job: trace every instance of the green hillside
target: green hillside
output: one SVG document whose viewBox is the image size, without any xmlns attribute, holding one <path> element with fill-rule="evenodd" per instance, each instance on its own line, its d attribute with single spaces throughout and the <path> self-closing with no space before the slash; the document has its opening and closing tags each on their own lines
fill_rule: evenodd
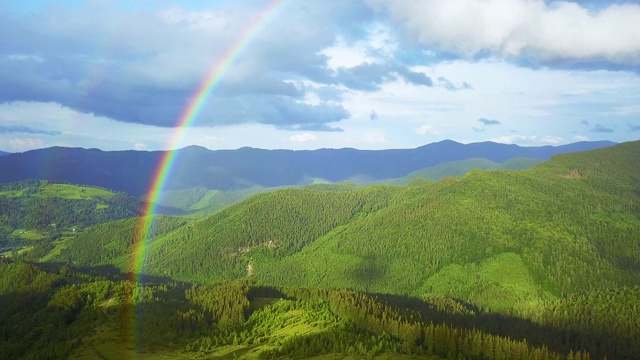
<svg viewBox="0 0 640 360">
<path fill-rule="evenodd" d="M 256 251 L 264 252 L 268 256 L 283 258 L 300 251 L 303 247 L 340 225 L 345 224 L 357 214 L 371 210 L 378 206 L 384 206 L 389 188 L 335 191 L 303 189 L 289 189 L 267 194 L 258 195 L 204 219 L 190 223 L 164 236 L 160 236 L 147 246 L 147 254 L 152 275 L 173 277 L 175 271 L 184 274 L 174 278 L 182 280 L 188 276 L 189 281 L 206 282 L 243 277 L 246 273 L 245 254 Z M 124 222 L 105 224 L 92 230 L 115 235 L 103 238 L 103 243 L 95 246 L 79 237 L 71 240 L 66 250 L 50 260 L 79 266 L 93 266 L 119 262 L 115 260 L 128 254 L 116 252 L 105 255 L 103 251 L 98 251 L 101 247 L 128 250 L 132 235 L 120 236 L 115 234 L 135 234 L 139 225 L 137 221 L 133 219 Z M 157 265 L 164 268 L 161 273 L 155 271 Z M 215 249 L 217 256 L 211 257 L 211 249 Z M 85 237 L 92 238 L 90 230 Z"/>
<path fill-rule="evenodd" d="M 134 250 L 140 243 L 140 218 L 100 224 L 60 243 L 39 265 L 2 260 L 0 264 L 0 340 L 0 358 L 39 358 L 44 352 L 70 358 L 210 358 L 227 359 L 310 358 L 328 359 L 371 358 L 568 359 L 639 358 L 640 315 L 640 141 L 599 150 L 561 155 L 525 171 L 471 171 L 465 175 L 436 182 L 416 179 L 406 186 L 358 187 L 351 183 L 314 185 L 259 194 L 198 221 L 158 215 L 145 245 L 145 285 L 120 279 L 133 270 Z M 102 274 L 112 279 L 96 278 L 85 274 Z"/>
<path fill-rule="evenodd" d="M 141 205 L 140 201 L 125 194 L 112 192 L 105 189 L 93 187 L 51 183 L 43 180 L 30 180 L 7 184 L 0 184 L 0 217 L 6 225 L 16 228 L 23 227 L 42 229 L 56 227 L 67 227 L 71 226 L 84 227 L 121 218 L 138 216 Z"/>
<path fill-rule="evenodd" d="M 141 204 L 139 200 L 123 193 L 116 193 L 100 188 L 51 183 L 41 180 L 31 180 L 8 184 L 0 184 L 0 251 L 5 251 L 30 248 L 35 245 L 46 245 L 52 240 L 61 236 L 71 235 L 93 225 L 108 222 L 119 219 L 135 217 L 139 215 Z"/>
<path fill-rule="evenodd" d="M 158 198 L 158 204 L 167 207 L 181 210 L 185 213 L 180 214 L 191 218 L 203 218 L 223 209 L 228 206 L 242 201 L 254 195 L 266 192 L 270 192 L 278 190 L 280 188 L 274 188 L 252 187 L 246 189 L 230 191 L 212 190 L 202 187 L 193 188 L 178 190 L 170 190 L 162 192 Z"/>
<path fill-rule="evenodd" d="M 436 183 L 417 183 L 404 187 L 381 186 L 328 192 L 309 188 L 284 190 L 253 197 L 202 220 L 190 223 L 154 240 L 147 248 L 149 274 L 188 282 L 205 283 L 228 279 L 250 278 L 265 284 L 342 288 L 381 293 L 450 296 L 472 302 L 486 309 L 523 313 L 532 312 L 543 302 L 566 294 L 640 284 L 640 200 L 638 194 L 640 179 L 640 142 L 632 142 L 605 149 L 557 156 L 548 162 L 526 171 L 473 171 L 457 179 L 449 178 Z M 83 266 L 108 263 L 109 258 L 78 243 L 53 260 Z M 126 255 L 114 253 L 112 263 L 123 264 L 115 260 Z M 129 240 L 113 238 L 114 242 Z"/>
<path fill-rule="evenodd" d="M 314 289 L 260 286 L 248 281 L 218 283 L 205 286 L 196 286 L 172 282 L 163 284 L 136 284 L 129 281 L 91 277 L 64 267 L 43 267 L 0 259 L 0 357 L 7 359 L 94 359 L 204 359 L 260 359 L 283 358 L 350 359 L 543 359 L 636 358 L 640 354 L 638 316 L 639 287 L 589 293 L 545 303 L 534 320 L 526 320 L 481 311 L 464 302 L 440 297 L 418 298 L 370 294 L 345 290 Z"/>
<path fill-rule="evenodd" d="M 531 168 L 543 162 L 543 161 L 538 159 L 532 158 L 524 158 L 521 157 L 517 158 L 513 158 L 499 164 L 494 168 L 497 170 L 523 170 Z"/>
<path fill-rule="evenodd" d="M 374 181 L 361 181 L 360 183 L 369 185 L 384 184 L 399 186 L 405 185 L 416 179 L 426 179 L 436 181 L 449 177 L 459 177 L 473 170 L 521 170 L 528 169 L 538 164 L 542 163 L 542 160 L 531 158 L 512 158 L 502 163 L 498 163 L 482 158 L 470 158 L 468 159 L 448 162 L 434 166 L 425 168 L 411 173 L 404 177 Z"/>
<path fill-rule="evenodd" d="M 141 218 L 129 218 L 95 226 L 64 241 L 58 243 L 56 247 L 42 260 L 50 262 L 58 262 L 86 268 L 99 267 L 107 268 L 108 264 L 123 272 L 131 272 L 135 261 L 132 255 L 141 240 L 141 227 L 144 223 Z M 153 218 L 148 240 L 151 242 L 158 237 L 168 233 L 187 224 L 188 220 L 184 218 L 158 215 Z"/>
<path fill-rule="evenodd" d="M 311 189 L 332 191 L 336 187 L 343 190 L 347 187 L 354 189 L 359 185 L 366 186 L 385 184 L 399 186 L 406 185 L 418 179 L 426 179 L 435 181 L 450 177 L 459 177 L 474 169 L 489 170 L 521 170 L 530 168 L 542 162 L 542 160 L 531 158 L 513 158 L 499 164 L 483 158 L 471 158 L 463 160 L 449 162 L 410 173 L 405 177 L 372 181 L 364 177 L 353 177 L 350 182 L 333 183 L 320 179 L 311 178 L 307 176 L 301 184 L 309 183 L 309 185 L 299 185 L 291 187 L 303 186 Z M 185 211 L 183 215 L 192 218 L 203 218 L 236 203 L 240 202 L 256 194 L 280 190 L 289 187 L 250 187 L 246 189 L 225 191 L 219 190 L 211 190 L 204 187 L 197 187 L 179 190 L 168 190 L 161 193 L 158 199 L 160 205 Z"/>
<path fill-rule="evenodd" d="M 339 287 L 388 293 L 437 294 L 461 298 L 488 308 L 499 309 L 534 306 L 542 300 L 568 293 L 640 283 L 640 201 L 637 193 L 640 182 L 640 143 L 634 142 L 603 150 L 560 156 L 532 170 L 516 172 L 496 172 L 474 171 L 457 180 L 450 179 L 431 185 L 393 189 L 392 200 L 378 211 L 354 218 L 348 225 L 334 230 L 285 260 L 254 258 L 254 278 L 269 283 Z"/>
</svg>

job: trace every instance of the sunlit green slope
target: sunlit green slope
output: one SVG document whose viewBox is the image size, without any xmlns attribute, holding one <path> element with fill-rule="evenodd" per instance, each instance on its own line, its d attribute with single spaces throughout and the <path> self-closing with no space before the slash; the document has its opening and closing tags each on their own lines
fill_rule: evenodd
<svg viewBox="0 0 640 360">
<path fill-rule="evenodd" d="M 309 189 L 290 189 L 256 196 L 205 219 L 193 222 L 155 239 L 147 248 L 147 272 L 152 275 L 203 284 L 224 279 L 250 278 L 265 284 L 343 288 L 385 293 L 423 295 L 444 295 L 463 299 L 487 308 L 522 312 L 533 311 L 544 301 L 569 293 L 640 284 L 640 142 L 631 142 L 604 149 L 557 156 L 545 163 L 524 171 L 473 171 L 457 179 L 449 178 L 436 183 L 417 182 L 405 187 L 383 186 L 332 192 Z M 79 254 L 88 251 L 78 244 L 57 260 L 84 266 L 92 264 L 90 255 L 79 261 Z"/>
<path fill-rule="evenodd" d="M 533 305 L 543 299 L 565 293 L 640 283 L 640 200 L 637 193 L 640 182 L 640 141 L 602 150 L 559 156 L 529 171 L 511 172 L 474 171 L 457 180 L 451 179 L 427 186 L 399 189 L 388 206 L 366 216 L 356 218 L 347 225 L 319 239 L 296 254 L 283 260 L 254 260 L 253 276 L 264 282 L 320 286 L 345 287 L 369 291 L 418 294 L 431 293 L 459 297 L 488 307 L 499 308 Z"/>
<path fill-rule="evenodd" d="M 139 213 L 141 201 L 122 193 L 115 193 L 105 189 L 93 187 L 51 183 L 41 180 L 31 180 L 6 184 L 0 184 L 0 218 L 1 224 L 15 228 L 23 227 L 40 229 L 65 228 L 70 226 L 83 227 L 127 217 L 136 217 Z"/>
<path fill-rule="evenodd" d="M 35 248 L 39 249 L 34 256 L 42 256 L 44 251 L 51 247 L 51 241 L 60 237 L 69 236 L 81 231 L 85 228 L 98 224 L 125 218 L 138 216 L 140 212 L 141 201 L 123 193 L 115 193 L 105 189 L 85 186 L 52 183 L 41 180 L 29 180 L 7 184 L 0 184 L 0 253 L 22 254 Z"/>
<path fill-rule="evenodd" d="M 436 181 L 448 177 L 456 177 L 461 176 L 475 169 L 488 170 L 515 170 L 528 169 L 542 162 L 542 160 L 531 158 L 513 158 L 499 164 L 483 158 L 471 158 L 463 160 L 448 162 L 416 171 L 400 178 L 385 179 L 373 181 L 358 177 L 352 178 L 353 182 L 332 183 L 321 179 L 306 177 L 302 183 L 294 187 L 302 186 L 319 190 L 333 191 L 331 189 L 338 189 L 345 190 L 345 186 L 354 189 L 359 186 L 367 186 L 384 184 L 400 186 L 408 184 L 415 180 L 431 180 Z M 191 218 L 203 218 L 214 213 L 257 194 L 276 191 L 288 187 L 263 187 L 255 186 L 244 189 L 224 191 L 220 190 L 211 190 L 204 187 L 197 187 L 185 189 L 162 191 L 158 197 L 157 203 L 168 208 L 183 210 L 182 216 L 187 216 Z"/>
<path fill-rule="evenodd" d="M 163 206 L 176 209 L 180 209 L 183 213 L 180 215 L 192 218 L 204 218 L 231 205 L 242 201 L 256 194 L 278 190 L 278 188 L 250 187 L 246 189 L 225 191 L 219 190 L 212 190 L 202 187 L 193 188 L 178 190 L 170 190 L 162 192 L 158 198 L 157 203 Z"/>
<path fill-rule="evenodd" d="M 136 261 L 135 256 L 141 252 L 135 250 L 140 248 L 140 244 L 142 233 L 142 227 L 146 223 L 140 218 L 131 218 L 98 225 L 58 244 L 44 260 L 54 262 L 72 265 L 81 268 L 98 268 L 109 269 L 109 274 L 115 271 L 128 272 L 133 271 Z M 157 215 L 151 223 L 148 243 L 152 243 L 156 238 L 188 224 L 188 220 L 184 218 Z"/>
</svg>

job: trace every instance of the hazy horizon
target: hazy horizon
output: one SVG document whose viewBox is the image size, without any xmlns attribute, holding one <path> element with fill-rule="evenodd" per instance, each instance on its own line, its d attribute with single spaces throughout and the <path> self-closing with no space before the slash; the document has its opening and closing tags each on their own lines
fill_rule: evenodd
<svg viewBox="0 0 640 360">
<path fill-rule="evenodd" d="M 55 147 L 78 148 L 88 150 L 94 149 L 107 152 L 110 151 L 146 151 L 150 152 L 163 151 L 173 151 L 180 150 L 191 147 L 198 147 L 213 151 L 233 151 L 247 148 L 252 149 L 272 151 L 306 151 L 329 150 L 341 150 L 348 149 L 362 151 L 406 150 L 410 150 L 438 143 L 449 141 L 464 145 L 483 143 L 487 143 L 504 144 L 502 143 L 493 141 L 461 142 L 449 139 L 444 139 L 437 141 L 427 143 L 413 147 L 395 148 L 365 149 L 350 147 L 326 147 L 303 149 L 281 148 L 266 148 L 250 146 L 244 146 L 232 148 L 225 148 L 213 149 L 202 145 L 194 144 L 185 145 L 174 149 L 143 150 L 133 149 L 121 149 L 109 150 L 96 147 L 70 146 L 62 146 L 56 145 L 48 147 L 30 149 L 28 150 L 11 152 L 0 149 L 0 150 L 10 154 L 36 150 L 46 149 Z M 530 145 L 506 144 L 507 145 L 514 145 L 522 147 L 544 147 L 548 146 L 555 147 L 585 142 L 607 142 L 613 144 L 623 143 L 629 141 L 617 142 L 606 140 L 598 140 L 596 141 L 576 141 L 564 144 L 538 144 Z M 637 140 L 628 140 L 632 142 Z"/>
</svg>

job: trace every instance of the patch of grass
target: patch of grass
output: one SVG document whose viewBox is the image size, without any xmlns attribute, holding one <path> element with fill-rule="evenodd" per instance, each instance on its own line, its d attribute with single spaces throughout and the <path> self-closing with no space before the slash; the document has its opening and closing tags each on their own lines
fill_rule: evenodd
<svg viewBox="0 0 640 360">
<path fill-rule="evenodd" d="M 31 251 L 33 248 L 33 246 L 28 246 L 30 247 L 25 247 L 19 250 L 18 251 L 18 255 L 22 255 L 27 253 Z"/>
<path fill-rule="evenodd" d="M 199 199 L 199 201 L 191 205 L 188 209 L 195 210 L 202 210 L 210 207 L 215 206 L 222 202 L 223 202 L 223 192 L 218 190 L 208 190 L 204 196 Z"/>
<path fill-rule="evenodd" d="M 70 238 L 64 238 L 62 239 L 53 241 L 54 248 L 50 251 L 43 257 L 38 261 L 42 262 L 46 262 L 54 260 L 55 257 L 60 255 L 60 252 L 64 249 L 65 249 L 70 245 L 70 241 L 66 241 Z"/>
<path fill-rule="evenodd" d="M 437 356 L 432 356 L 422 355 L 418 356 L 402 354 L 381 354 L 370 359 L 383 360 L 405 360 L 414 359 L 433 360 L 444 359 Z M 319 360 L 359 360 L 364 357 L 357 355 L 335 354 L 327 354 L 323 355 L 311 357 L 308 359 Z"/>
<path fill-rule="evenodd" d="M 540 306 L 545 299 L 551 298 L 550 294 L 544 293 L 536 283 L 519 255 L 512 253 L 503 253 L 488 259 L 479 265 L 473 263 L 464 265 L 454 264 L 448 265 L 426 281 L 422 289 L 426 293 L 441 296 L 452 296 L 462 294 L 465 298 L 491 311 L 512 309 L 516 305 L 529 308 Z"/>
<path fill-rule="evenodd" d="M 15 229 L 17 230 L 13 231 L 12 236 L 27 240 L 41 240 L 45 236 L 37 230 L 33 229 Z"/>
<path fill-rule="evenodd" d="M 8 190 L 6 191 L 0 191 L 0 196 L 9 197 L 19 197 L 23 196 L 24 190 Z"/>
<path fill-rule="evenodd" d="M 286 325 L 272 333 L 272 337 L 280 337 L 285 338 L 295 336 L 307 335 L 312 333 L 319 332 L 317 328 L 306 322 L 306 318 L 304 318 L 302 310 L 292 310 L 282 315 L 282 317 L 286 319 Z"/>
<path fill-rule="evenodd" d="M 53 197 L 69 199 L 84 200 L 88 200 L 96 198 L 109 198 L 114 196 L 114 193 L 108 190 L 99 188 L 90 187 L 65 184 L 49 184 L 43 188 L 39 196 L 47 198 L 48 197 Z"/>
<path fill-rule="evenodd" d="M 251 349 L 245 345 L 228 345 L 226 346 L 221 346 L 216 349 L 212 352 L 207 354 L 206 358 L 225 359 L 233 359 L 240 358 L 244 359 L 251 358 L 257 358 L 257 354 L 253 353 L 250 357 L 248 353 Z"/>
</svg>

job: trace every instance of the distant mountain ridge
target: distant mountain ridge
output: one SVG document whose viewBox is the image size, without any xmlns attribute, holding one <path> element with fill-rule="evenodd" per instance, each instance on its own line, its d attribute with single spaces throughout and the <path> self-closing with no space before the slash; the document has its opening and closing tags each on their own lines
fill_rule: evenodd
<svg viewBox="0 0 640 360">
<path fill-rule="evenodd" d="M 571 152 L 595 149 L 611 146 L 616 143 L 606 141 L 594 142 L 581 142 L 559 146 L 527 147 L 489 142 L 462 144 L 450 140 L 446 140 L 412 149 L 370 150 L 358 150 L 350 148 L 294 151 L 290 150 L 265 150 L 245 147 L 235 150 L 209 150 L 203 147 L 191 146 L 178 150 L 176 162 L 164 190 L 174 190 L 198 187 L 228 191 L 258 186 L 267 187 L 302 185 L 308 183 L 310 178 L 320 178 L 334 183 L 358 177 L 376 180 L 402 177 L 421 169 L 448 162 L 474 158 L 482 158 L 498 163 L 519 157 L 547 160 L 553 155 Z M 105 151 L 93 149 L 53 147 L 0 156 L 0 182 L 13 182 L 28 179 L 37 179 L 103 187 L 116 191 L 122 191 L 139 197 L 148 190 L 148 186 L 164 151 Z"/>
<path fill-rule="evenodd" d="M 571 294 L 640 284 L 640 247 L 637 242 L 640 229 L 640 140 L 602 149 L 560 155 L 531 169 L 522 171 L 472 171 L 457 179 L 452 178 L 436 182 L 418 182 L 408 186 L 378 186 L 351 188 L 349 184 L 293 188 L 257 195 L 207 217 L 158 235 L 146 249 L 148 275 L 192 283 L 201 283 L 250 278 L 261 284 L 303 287 L 349 289 L 378 293 L 443 296 L 459 299 L 493 310 L 535 309 L 542 302 Z M 97 226 L 68 241 L 51 261 L 82 267 L 114 266 L 124 273 L 132 271 L 136 252 L 131 241 L 138 233 L 138 225 L 133 219 Z M 157 224 L 161 229 L 169 217 L 161 217 Z M 101 249 L 118 249 L 105 256 Z"/>
<path fill-rule="evenodd" d="M 8 155 L 11 153 L 8 152 L 0 151 L 0 156 Z"/>
<path fill-rule="evenodd" d="M 449 177 L 456 177 L 461 176 L 472 170 L 478 169 L 481 170 L 522 170 L 530 168 L 543 162 L 543 160 L 532 158 L 513 158 L 499 164 L 489 160 L 481 158 L 470 158 L 466 159 L 443 163 L 430 167 L 418 170 L 400 178 L 378 180 L 371 182 L 362 182 L 363 185 L 374 185 L 378 184 L 399 185 L 405 185 L 416 179 L 427 179 L 433 181 L 437 181 Z"/>
</svg>

